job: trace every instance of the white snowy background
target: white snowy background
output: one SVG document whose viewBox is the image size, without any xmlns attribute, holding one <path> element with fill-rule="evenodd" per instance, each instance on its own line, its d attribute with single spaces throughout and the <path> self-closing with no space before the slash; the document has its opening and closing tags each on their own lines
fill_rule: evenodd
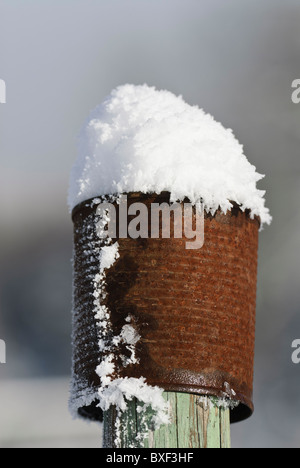
<svg viewBox="0 0 300 468">
<path fill-rule="evenodd" d="M 72 227 L 66 201 L 70 169 L 76 156 L 76 137 L 85 117 L 114 87 L 127 82 L 138 84 L 147 83 L 183 96 L 188 103 L 199 105 L 227 127 L 231 127 L 244 146 L 247 157 L 266 178 L 260 184 L 267 192 L 266 200 L 275 221 L 260 234 L 255 375 L 255 413 L 251 419 L 232 427 L 232 447 L 300 447 L 300 367 L 291 362 L 291 341 L 300 338 L 300 248 L 300 184 L 300 106 L 291 102 L 291 82 L 300 76 L 300 0 L 159 0 L 0 0 L 0 76 L 7 84 L 7 104 L 0 106 L 0 336 L 7 344 L 7 364 L 0 366 L 0 447 L 96 447 L 100 445 L 101 430 L 99 426 L 71 420 L 67 406 L 71 360 L 70 339 Z"/>
</svg>

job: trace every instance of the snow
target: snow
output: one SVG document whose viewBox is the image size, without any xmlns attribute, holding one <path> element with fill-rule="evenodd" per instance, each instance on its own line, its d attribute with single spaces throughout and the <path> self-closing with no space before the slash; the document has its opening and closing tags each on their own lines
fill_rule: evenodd
<svg viewBox="0 0 300 468">
<path fill-rule="evenodd" d="M 171 192 L 171 201 L 181 201 L 187 196 L 194 205 L 202 201 L 207 212 L 213 213 L 220 207 L 224 213 L 232 208 L 232 202 L 238 203 L 242 210 L 249 209 L 252 217 L 260 216 L 262 224 L 271 222 L 269 211 L 265 206 L 264 191 L 257 188 L 257 182 L 263 177 L 247 159 L 243 151 L 243 147 L 235 137 L 231 129 L 226 129 L 211 116 L 198 107 L 187 104 L 181 96 L 176 96 L 170 92 L 145 85 L 138 86 L 127 84 L 114 89 L 104 101 L 92 111 L 82 129 L 79 139 L 78 157 L 71 174 L 69 192 L 69 206 L 72 210 L 76 205 L 93 197 L 138 191 L 145 193 L 160 193 L 165 190 Z"/>
<path fill-rule="evenodd" d="M 125 342 L 130 345 L 134 345 L 138 342 L 141 337 L 140 336 L 134 328 L 130 325 L 124 325 L 121 332 L 121 336 L 124 342 Z"/>
<path fill-rule="evenodd" d="M 103 411 L 107 411 L 111 405 L 115 405 L 119 410 L 124 411 L 127 409 L 127 400 L 131 400 L 135 398 L 146 406 L 150 406 L 155 413 L 154 422 L 155 426 L 158 427 L 162 424 L 168 424 L 169 420 L 168 411 L 168 404 L 163 397 L 163 390 L 158 387 L 149 386 L 146 382 L 145 378 L 141 377 L 140 379 L 124 377 L 126 378 L 119 378 L 112 381 L 111 384 L 101 389 L 101 399 L 100 406 Z M 140 406 L 140 413 L 142 410 L 142 406 Z"/>
<path fill-rule="evenodd" d="M 107 293 L 106 288 L 106 278 L 108 270 L 113 267 L 120 257 L 118 242 L 114 242 L 109 236 L 104 236 L 110 220 L 109 211 L 102 210 L 100 215 L 97 207 L 102 204 L 103 199 L 95 198 L 88 204 L 96 209 L 84 222 L 83 236 L 82 241 L 85 246 L 85 264 L 87 273 L 92 286 L 93 309 L 91 312 L 95 318 L 97 326 L 97 336 L 100 362 L 94 370 L 100 379 L 99 389 L 90 386 L 83 376 L 76 373 L 76 365 L 73 361 L 73 372 L 70 390 L 70 397 L 69 406 L 71 414 L 75 418 L 81 417 L 78 410 L 95 402 L 99 403 L 99 407 L 106 410 L 112 405 L 116 406 L 117 414 L 115 431 L 118 435 L 118 425 L 121 419 L 122 412 L 126 410 L 128 402 L 134 398 L 138 399 L 138 409 L 142 415 L 142 422 L 140 431 L 137 435 L 137 443 L 142 444 L 149 431 L 149 425 L 155 427 L 168 422 L 168 404 L 163 397 L 163 389 L 149 385 L 144 378 L 124 378 L 120 375 L 126 367 L 140 364 L 136 351 L 136 346 L 141 337 L 138 332 L 134 317 L 130 314 L 126 315 L 118 333 L 114 329 L 111 317 L 111 312 L 106 304 Z M 81 313 L 81 308 L 77 309 L 74 302 L 73 307 L 73 333 L 75 338 L 79 324 L 75 317 Z M 114 201 L 119 202 L 118 197 L 105 197 L 110 203 Z M 115 443 L 117 447 L 120 439 L 117 434 Z M 89 266 L 96 263 L 98 265 L 91 270 Z M 148 408 L 151 407 L 150 418 Z M 96 232 L 96 238 L 92 232 Z"/>
<path fill-rule="evenodd" d="M 213 409 L 215 407 L 227 409 L 233 409 L 240 405 L 240 403 L 238 400 L 230 399 L 229 398 L 224 396 L 223 398 L 219 397 L 205 396 L 199 396 L 198 398 L 198 402 L 202 404 L 205 410 L 209 409 Z"/>
<path fill-rule="evenodd" d="M 102 360 L 95 370 L 100 379 L 101 385 L 98 390 L 97 397 L 99 401 L 99 406 L 103 411 L 107 411 L 111 405 L 115 406 L 117 411 L 116 428 L 116 438 L 115 443 L 117 447 L 121 440 L 118 434 L 118 426 L 122 412 L 126 410 L 128 401 L 136 397 L 140 404 L 140 411 L 145 413 L 148 406 L 151 406 L 153 413 L 151 424 L 158 428 L 161 424 L 167 424 L 169 420 L 168 413 L 168 404 L 163 397 L 163 389 L 148 385 L 145 378 L 124 378 L 119 376 L 120 366 L 117 362 L 120 356 L 123 369 L 130 365 L 138 364 L 139 360 L 136 356 L 136 350 L 135 346 L 139 341 L 141 337 L 133 325 L 130 314 L 124 320 L 124 324 L 119 335 L 113 335 L 113 330 L 110 311 L 102 302 L 106 297 L 106 273 L 115 263 L 119 257 L 119 244 L 107 236 L 105 243 L 98 252 L 99 266 L 99 272 L 95 275 L 93 283 L 94 287 L 94 314 L 97 322 L 99 333 L 99 351 Z M 109 215 L 104 212 L 100 220 L 97 213 L 95 217 L 96 232 L 99 238 L 104 239 L 103 235 L 109 221 Z M 122 343 L 130 353 L 130 357 L 120 355 L 120 347 Z M 148 432 L 148 427 L 145 423 L 144 432 L 137 435 L 142 442 Z M 99 198 L 92 201 L 93 205 L 102 204 Z"/>
<path fill-rule="evenodd" d="M 118 252 L 118 243 L 116 243 L 111 246 L 108 246 L 102 247 L 101 252 L 101 267 L 100 271 L 103 271 L 104 269 L 108 269 L 112 266 L 119 255 Z"/>
</svg>

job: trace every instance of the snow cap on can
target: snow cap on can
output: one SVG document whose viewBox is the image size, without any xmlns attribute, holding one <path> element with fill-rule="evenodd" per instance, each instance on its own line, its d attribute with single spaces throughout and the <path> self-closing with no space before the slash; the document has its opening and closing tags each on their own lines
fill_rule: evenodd
<svg viewBox="0 0 300 468">
<path fill-rule="evenodd" d="M 249 209 L 251 217 L 259 216 L 262 225 L 271 222 L 269 211 L 265 206 L 265 191 L 257 189 L 257 182 L 264 177 L 250 163 L 244 154 L 243 147 L 235 137 L 231 129 L 226 129 L 211 116 L 198 107 L 187 104 L 181 96 L 176 96 L 170 92 L 145 85 L 135 85 L 127 84 L 114 89 L 104 101 L 92 111 L 82 129 L 79 140 L 78 158 L 72 170 L 69 192 L 69 204 L 70 210 L 82 202 L 97 196 L 132 192 L 153 193 L 171 192 L 171 201 L 182 201 L 187 197 L 194 204 L 202 202 L 206 211 L 214 214 L 219 207 L 225 213 L 232 208 L 233 201 L 243 210 Z"/>
</svg>

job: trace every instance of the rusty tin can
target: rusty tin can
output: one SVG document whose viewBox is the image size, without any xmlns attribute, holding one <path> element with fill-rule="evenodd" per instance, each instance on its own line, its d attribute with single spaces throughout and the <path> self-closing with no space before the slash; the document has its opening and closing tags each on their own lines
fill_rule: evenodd
<svg viewBox="0 0 300 468">
<path fill-rule="evenodd" d="M 242 212 L 236 205 L 226 215 L 219 211 L 213 216 L 206 213 L 204 225 L 205 238 L 203 248 L 196 250 L 186 250 L 186 238 L 146 238 L 140 239 L 118 238 L 120 259 L 106 272 L 106 305 L 110 311 L 113 330 L 116 335 L 120 332 L 129 314 L 132 318 L 134 326 L 141 338 L 136 345 L 136 353 L 140 363 L 120 369 L 119 377 L 145 377 L 148 384 L 158 386 L 167 391 L 183 392 L 229 398 L 241 403 L 231 411 L 231 422 L 247 419 L 253 412 L 253 384 L 258 236 L 260 222 L 258 218 L 251 219 L 248 212 Z M 101 412 L 97 405 L 97 391 L 100 385 L 100 380 L 95 371 L 101 360 L 98 343 L 99 339 L 97 325 L 93 312 L 93 279 L 98 272 L 99 266 L 95 252 L 104 242 L 97 238 L 95 225 L 96 205 L 91 200 L 77 206 L 73 211 L 74 233 L 74 306 L 73 329 L 73 404 L 82 416 L 97 420 L 102 418 Z M 148 208 L 153 203 L 169 203 L 170 195 L 165 192 L 159 195 L 128 194 L 128 206 L 137 202 L 144 203 Z"/>
</svg>

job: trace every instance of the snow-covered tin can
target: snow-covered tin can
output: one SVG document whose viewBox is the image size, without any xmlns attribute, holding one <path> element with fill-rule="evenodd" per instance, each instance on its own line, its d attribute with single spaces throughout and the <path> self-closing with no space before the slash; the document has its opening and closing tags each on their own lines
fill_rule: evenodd
<svg viewBox="0 0 300 468">
<path fill-rule="evenodd" d="M 109 245 L 107 239 L 99 237 L 99 206 L 106 198 L 98 198 L 82 203 L 73 209 L 74 235 L 74 296 L 73 327 L 73 376 L 71 406 L 73 412 L 95 420 L 101 420 L 102 410 L 97 406 L 103 380 L 100 373 L 95 371 L 105 362 L 115 362 L 108 379 L 144 377 L 149 385 L 159 387 L 167 391 L 194 393 L 200 395 L 211 395 L 240 403 L 232 406 L 231 417 L 232 423 L 250 417 L 253 411 L 252 399 L 254 356 L 258 234 L 260 223 L 257 217 L 251 218 L 250 213 L 241 211 L 236 205 L 225 214 L 218 210 L 214 215 L 204 212 L 204 242 L 199 249 L 186 248 L 188 239 L 184 236 L 174 236 L 175 216 L 171 216 L 171 238 L 152 237 L 149 216 L 148 236 L 145 230 L 141 238 L 120 235 L 120 202 L 115 198 L 113 202 L 117 217 L 117 229 L 111 245 L 118 245 L 118 254 L 102 276 L 99 261 L 102 249 Z M 142 203 L 151 214 L 151 204 L 171 203 L 169 193 L 164 192 L 159 195 L 135 193 L 126 194 L 128 213 L 134 203 Z"/>
</svg>

